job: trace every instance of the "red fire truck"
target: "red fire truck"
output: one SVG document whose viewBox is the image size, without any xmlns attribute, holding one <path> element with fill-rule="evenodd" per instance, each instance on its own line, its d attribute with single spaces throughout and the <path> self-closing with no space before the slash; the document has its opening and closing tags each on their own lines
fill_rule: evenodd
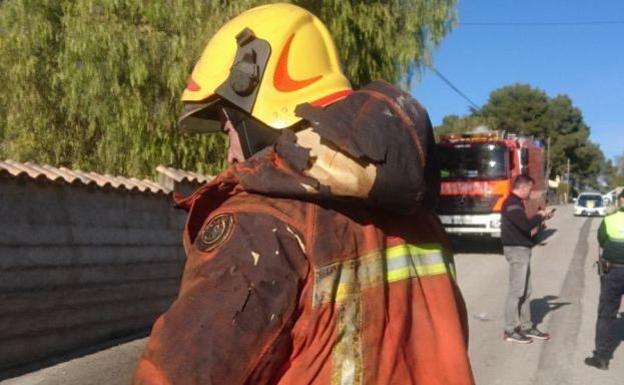
<svg viewBox="0 0 624 385">
<path fill-rule="evenodd" d="M 526 205 L 528 214 L 531 215 L 544 206 L 546 194 L 544 171 L 544 151 L 541 143 L 532 139 L 510 135 L 503 137 L 493 131 L 484 133 L 441 135 L 438 145 L 441 164 L 441 195 L 438 210 L 440 218 L 448 233 L 453 234 L 500 237 L 501 218 L 500 213 L 504 201 L 511 192 L 511 182 L 517 175 L 524 174 L 531 176 L 536 182 L 535 187 Z"/>
</svg>

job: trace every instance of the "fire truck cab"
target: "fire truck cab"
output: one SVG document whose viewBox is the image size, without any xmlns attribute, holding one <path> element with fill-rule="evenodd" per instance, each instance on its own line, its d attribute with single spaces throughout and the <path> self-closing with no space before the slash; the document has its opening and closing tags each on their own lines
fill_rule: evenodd
<svg viewBox="0 0 624 385">
<path fill-rule="evenodd" d="M 535 186 L 530 198 L 525 202 L 529 216 L 545 206 L 546 195 L 543 160 L 544 151 L 541 143 L 529 138 L 511 136 L 503 137 L 494 131 L 485 133 L 441 135 L 438 145 L 441 167 L 441 190 L 438 214 L 448 233 L 452 234 L 496 237 L 500 237 L 501 219 L 500 211 L 505 200 L 511 192 L 512 181 L 517 175 L 524 174 L 531 176 L 535 181 Z"/>
</svg>

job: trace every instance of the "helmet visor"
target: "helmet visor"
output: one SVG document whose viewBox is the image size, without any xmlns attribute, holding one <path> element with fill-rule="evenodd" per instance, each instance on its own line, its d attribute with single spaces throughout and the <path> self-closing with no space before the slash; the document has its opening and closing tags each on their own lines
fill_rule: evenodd
<svg viewBox="0 0 624 385">
<path fill-rule="evenodd" d="M 213 101 L 205 103 L 184 103 L 184 110 L 178 121 L 178 124 L 181 130 L 192 133 L 210 133 L 221 132 L 222 129 L 221 120 L 219 116 L 218 99 L 213 100 Z"/>
</svg>

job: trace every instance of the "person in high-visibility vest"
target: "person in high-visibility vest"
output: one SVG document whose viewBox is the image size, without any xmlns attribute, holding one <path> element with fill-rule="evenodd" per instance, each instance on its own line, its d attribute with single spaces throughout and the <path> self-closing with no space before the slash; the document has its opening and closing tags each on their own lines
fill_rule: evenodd
<svg viewBox="0 0 624 385">
<path fill-rule="evenodd" d="M 408 93 L 380 80 L 354 91 L 342 71 L 334 44 L 325 25 L 312 13 L 291 4 L 271 4 L 252 9 L 229 21 L 213 36 L 193 71 L 182 97 L 186 110 L 181 119 L 181 127 L 193 131 L 226 133 L 230 138 L 228 159 L 232 165 L 188 198 L 178 200 L 178 204 L 189 211 L 183 238 L 187 257 L 178 298 L 157 321 L 133 376 L 134 385 L 334 385 L 474 385 L 467 353 L 467 320 L 465 306 L 458 288 L 449 242 L 434 209 L 439 191 L 439 171 L 433 131 L 426 111 Z"/>
<path fill-rule="evenodd" d="M 605 217 L 598 230 L 598 241 L 603 250 L 599 263 L 601 278 L 600 293 L 595 341 L 595 349 L 592 356 L 585 359 L 586 364 L 600 369 L 607 370 L 614 352 L 620 341 L 614 334 L 614 328 L 624 292 L 624 190 L 618 195 L 619 210 Z"/>
</svg>

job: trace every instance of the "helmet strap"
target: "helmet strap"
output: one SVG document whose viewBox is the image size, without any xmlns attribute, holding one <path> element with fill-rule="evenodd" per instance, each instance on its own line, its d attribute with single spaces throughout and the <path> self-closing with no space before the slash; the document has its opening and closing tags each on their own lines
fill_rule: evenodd
<svg viewBox="0 0 624 385">
<path fill-rule="evenodd" d="M 231 122 L 239 137 L 244 157 L 248 159 L 256 153 L 276 143 L 277 139 L 280 135 L 280 131 L 272 128 L 255 119 L 248 114 L 234 107 L 224 106 L 223 110 L 226 117 Z"/>
</svg>

